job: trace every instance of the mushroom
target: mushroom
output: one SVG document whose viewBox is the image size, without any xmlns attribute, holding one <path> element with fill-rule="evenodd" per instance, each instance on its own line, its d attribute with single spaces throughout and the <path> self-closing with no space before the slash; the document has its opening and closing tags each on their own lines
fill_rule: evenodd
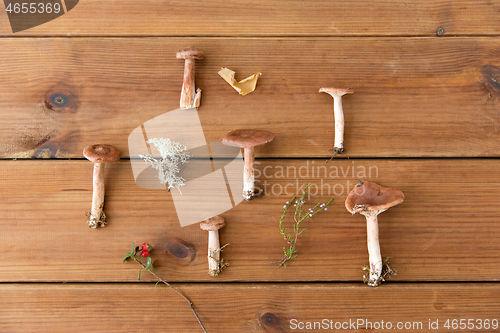
<svg viewBox="0 0 500 333">
<path fill-rule="evenodd" d="M 112 163 L 120 159 L 120 151 L 116 148 L 112 146 L 104 144 L 88 145 L 83 151 L 83 155 L 90 161 L 94 163 L 93 176 L 93 191 L 92 206 L 90 214 L 88 216 L 89 228 L 104 227 L 106 224 L 106 216 L 103 211 L 104 201 L 104 195 L 105 191 L 104 186 L 104 179 L 105 163 Z"/>
<path fill-rule="evenodd" d="M 179 50 L 176 54 L 176 59 L 185 59 L 184 73 L 183 84 L 181 93 L 180 106 L 183 109 L 188 109 L 200 106 L 201 93 L 201 89 L 197 89 L 195 93 L 195 60 L 204 58 L 203 52 L 197 50 L 191 47 L 189 47 Z"/>
<path fill-rule="evenodd" d="M 366 217 L 367 225 L 367 241 L 369 256 L 369 277 L 367 282 L 369 286 L 378 286 L 383 279 L 382 273 L 383 265 L 380 250 L 379 240 L 378 221 L 377 215 L 400 203 L 404 201 L 404 193 L 398 189 L 385 187 L 372 182 L 361 182 L 350 192 L 346 200 L 345 205 L 347 210 L 353 214 L 360 213 Z"/>
<path fill-rule="evenodd" d="M 214 216 L 207 219 L 200 223 L 200 227 L 201 229 L 209 232 L 208 243 L 208 257 L 209 275 L 214 276 L 218 276 L 222 270 L 220 256 L 220 247 L 219 234 L 218 230 L 222 228 L 225 224 L 224 219 L 220 216 Z"/>
<path fill-rule="evenodd" d="M 222 142 L 231 143 L 236 145 L 239 147 L 244 149 L 244 172 L 243 179 L 244 177 L 243 198 L 246 200 L 250 200 L 255 196 L 254 171 L 253 165 L 255 160 L 255 156 L 254 147 L 262 145 L 272 141 L 275 137 L 273 133 L 269 131 L 258 130 L 240 129 L 228 133 L 223 137 Z"/>
<path fill-rule="evenodd" d="M 354 90 L 351 88 L 344 89 L 342 88 L 338 88 L 324 87 L 319 89 L 319 92 L 324 92 L 329 94 L 333 97 L 334 101 L 334 111 L 335 129 L 334 146 L 333 151 L 334 155 L 338 154 L 342 154 L 344 150 L 344 117 L 342 103 L 342 96 L 349 93 L 354 93 Z"/>
</svg>

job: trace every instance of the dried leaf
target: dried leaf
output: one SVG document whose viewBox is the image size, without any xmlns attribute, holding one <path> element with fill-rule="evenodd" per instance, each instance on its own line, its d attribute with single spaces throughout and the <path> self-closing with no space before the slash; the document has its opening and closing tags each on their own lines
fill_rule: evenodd
<svg viewBox="0 0 500 333">
<path fill-rule="evenodd" d="M 235 72 L 227 68 L 223 68 L 217 73 L 228 83 L 241 95 L 247 95 L 255 90 L 258 78 L 263 74 L 261 73 L 257 73 L 250 76 L 243 80 L 239 81 L 235 81 Z"/>
</svg>

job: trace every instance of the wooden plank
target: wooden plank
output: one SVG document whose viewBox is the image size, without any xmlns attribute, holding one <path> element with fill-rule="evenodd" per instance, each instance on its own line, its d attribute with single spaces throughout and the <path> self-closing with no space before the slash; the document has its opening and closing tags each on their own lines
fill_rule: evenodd
<svg viewBox="0 0 500 333">
<path fill-rule="evenodd" d="M 344 98 L 346 128 L 345 143 L 347 157 L 479 157 L 500 156 L 500 137 L 498 133 L 500 98 L 500 61 L 496 55 L 500 53 L 500 40 L 495 38 L 430 39 L 426 38 L 350 39 L 329 38 L 279 39 L 246 39 L 208 38 L 201 39 L 113 38 L 49 39 L 0 39 L 0 141 L 0 157 L 80 157 L 84 146 L 91 143 L 106 143 L 115 145 L 122 151 L 124 158 L 128 156 L 127 140 L 131 131 L 148 120 L 177 108 L 182 80 L 183 62 L 174 58 L 176 50 L 191 44 L 206 52 L 206 59 L 199 61 L 197 67 L 197 85 L 204 90 L 199 115 L 205 136 L 208 142 L 219 141 L 228 131 L 240 128 L 259 128 L 273 131 L 276 135 L 275 142 L 257 149 L 257 157 L 328 157 L 333 143 L 333 104 L 330 96 L 318 93 L 318 88 L 324 86 L 354 87 L 355 93 Z M 256 72 L 262 72 L 256 91 L 245 97 L 240 96 L 216 74 L 223 65 L 235 70 L 239 79 Z M 68 104 L 64 107 L 47 106 L 47 100 L 61 93 Z"/>
<path fill-rule="evenodd" d="M 242 203 L 221 215 L 226 219 L 226 225 L 220 232 L 221 244 L 230 243 L 222 255 L 231 265 L 217 279 L 207 275 L 207 233 L 200 230 L 197 224 L 180 227 L 170 192 L 163 190 L 149 190 L 138 187 L 134 181 L 129 161 L 123 160 L 110 166 L 106 172 L 106 212 L 109 223 L 107 227 L 96 230 L 88 228 L 84 213 L 90 209 L 92 164 L 86 161 L 4 161 L 0 163 L 1 177 L 0 246 L 5 264 L 0 266 L 0 282 L 34 281 L 135 281 L 139 265 L 121 262 L 133 243 L 148 242 L 154 246 L 153 254 L 156 272 L 170 281 L 361 281 L 362 265 L 367 263 L 365 222 L 362 216 L 351 216 L 344 207 L 345 197 L 360 177 L 402 190 L 406 196 L 405 202 L 380 215 L 381 250 L 384 257 L 393 257 L 392 264 L 399 272 L 393 281 L 498 281 L 500 262 L 500 229 L 497 202 L 500 192 L 499 159 L 472 160 L 341 160 L 325 165 L 323 160 L 259 160 L 257 176 L 266 194 L 262 198 Z M 317 214 L 306 226 L 310 228 L 300 237 L 298 245 L 299 255 L 285 269 L 269 263 L 281 258 L 284 241 L 279 232 L 278 223 L 284 203 L 297 193 L 301 194 L 300 187 L 311 182 L 311 202 L 334 200 L 328 211 Z M 191 207 L 200 210 L 205 200 L 201 199 Z M 239 174 L 229 171 L 227 177 L 239 179 Z"/>
<path fill-rule="evenodd" d="M 352 1 L 333 4 L 329 1 L 248 1 L 238 0 L 229 2 L 213 1 L 160 1 L 148 0 L 140 2 L 125 0 L 115 3 L 105 3 L 95 0 L 82 1 L 72 10 L 60 18 L 34 28 L 13 34 L 6 14 L 2 9 L 1 14 L 0 36 L 7 36 L 195 36 L 387 36 L 435 36 L 438 27 L 443 27 L 445 35 L 498 35 L 500 31 L 498 26 L 500 6 L 497 1 L 441 1 L 419 0 L 408 2 L 392 0 L 374 2 L 366 0 Z"/>
<path fill-rule="evenodd" d="M 375 290 L 359 284 L 244 284 L 174 284 L 192 300 L 200 318 L 208 332 L 312 332 L 335 331 L 342 331 L 363 332 L 369 329 L 378 331 L 449 332 L 456 323 L 456 331 L 481 332 L 497 332 L 500 309 L 500 287 L 498 283 L 417 284 L 392 284 Z M 125 331 L 142 332 L 202 332 L 186 303 L 170 290 L 162 287 L 155 289 L 153 285 L 123 284 L 30 284 L 18 285 L 2 284 L 0 288 L 0 301 L 8 306 L 8 311 L 0 312 L 0 329 L 4 332 L 66 332 L 70 325 L 72 332 L 121 332 Z M 308 323 L 321 322 L 327 327 L 317 325 L 315 329 L 306 329 Z M 467 330 L 459 329 L 460 322 L 471 326 Z M 449 319 L 450 329 L 444 326 Z"/>
</svg>

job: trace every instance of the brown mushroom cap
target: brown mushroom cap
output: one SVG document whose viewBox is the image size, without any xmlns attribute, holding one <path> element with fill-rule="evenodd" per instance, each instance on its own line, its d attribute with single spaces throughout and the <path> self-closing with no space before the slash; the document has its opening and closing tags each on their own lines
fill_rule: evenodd
<svg viewBox="0 0 500 333">
<path fill-rule="evenodd" d="M 355 186 L 346 199 L 345 204 L 347 210 L 353 214 L 367 211 L 382 212 L 393 206 L 402 203 L 404 200 L 404 193 L 398 189 L 385 187 L 373 182 L 365 182 L 356 186 Z"/>
<path fill-rule="evenodd" d="M 207 231 L 214 231 L 222 228 L 225 224 L 224 218 L 220 216 L 215 216 L 213 217 L 207 218 L 206 220 L 200 223 L 200 229 Z"/>
<path fill-rule="evenodd" d="M 223 137 L 222 142 L 232 143 L 236 145 L 241 148 L 249 148 L 266 144 L 274 139 L 275 135 L 270 131 L 258 130 L 240 129 L 228 133 Z"/>
<path fill-rule="evenodd" d="M 197 50 L 192 47 L 188 47 L 181 50 L 179 50 L 176 54 L 176 58 L 179 59 L 202 59 L 205 57 L 204 56 L 203 52 Z"/>
<path fill-rule="evenodd" d="M 341 93 L 343 94 L 354 93 L 354 90 L 351 88 L 337 88 L 327 87 L 323 87 L 319 89 L 319 92 L 332 93 Z"/>
<path fill-rule="evenodd" d="M 112 163 L 120 159 L 121 155 L 119 150 L 111 145 L 101 144 L 96 144 L 94 145 L 90 145 L 84 148 L 83 155 L 89 160 L 94 163 Z"/>
</svg>

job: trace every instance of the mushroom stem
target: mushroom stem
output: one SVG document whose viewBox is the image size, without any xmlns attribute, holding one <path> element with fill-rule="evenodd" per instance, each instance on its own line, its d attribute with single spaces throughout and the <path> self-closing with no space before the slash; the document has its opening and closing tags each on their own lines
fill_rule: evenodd
<svg viewBox="0 0 500 333">
<path fill-rule="evenodd" d="M 90 228 L 103 227 L 106 225 L 106 216 L 103 211 L 104 199 L 104 177 L 105 163 L 112 163 L 119 160 L 121 155 L 119 150 L 112 146 L 104 144 L 97 144 L 86 146 L 83 151 L 83 155 L 89 160 L 94 163 L 93 174 L 93 195 L 91 212 L 86 214 L 88 218 L 88 223 Z"/>
<path fill-rule="evenodd" d="M 194 105 L 196 93 L 195 92 L 195 59 L 185 59 L 184 72 L 183 82 L 180 101 L 180 105 L 182 109 L 188 109 L 193 107 Z M 201 95 L 201 89 L 199 93 Z"/>
<path fill-rule="evenodd" d="M 209 274 L 212 276 L 217 276 L 220 272 L 220 248 L 219 233 L 217 229 L 213 231 L 209 231 L 208 248 L 208 258 Z"/>
<path fill-rule="evenodd" d="M 334 156 L 337 154 L 342 154 L 344 150 L 344 116 L 342 102 L 342 95 L 349 94 L 354 92 L 352 88 L 342 89 L 344 88 L 334 88 L 324 87 L 319 89 L 319 92 L 324 92 L 329 94 L 334 100 L 334 106 L 333 104 L 334 112 L 335 129 L 334 146 L 333 150 Z"/>
<path fill-rule="evenodd" d="M 369 275 L 368 286 L 378 286 L 382 271 L 383 264 L 380 249 L 379 239 L 378 218 L 378 214 L 371 214 L 364 214 L 366 218 L 367 224 L 367 243 L 369 255 L 370 268 Z"/>
<path fill-rule="evenodd" d="M 187 47 L 177 52 L 176 57 L 178 59 L 185 59 L 183 84 L 181 92 L 180 107 L 183 109 L 189 109 L 197 107 L 200 105 L 201 89 L 195 90 L 195 59 L 203 59 L 203 52 L 197 50 L 191 47 Z"/>
<path fill-rule="evenodd" d="M 334 100 L 334 116 L 335 126 L 334 149 L 334 153 L 342 154 L 344 148 L 344 116 L 342 104 L 342 97 L 339 95 L 332 95 Z"/>
<path fill-rule="evenodd" d="M 208 245 L 208 255 L 209 275 L 214 276 L 218 276 L 225 267 L 220 258 L 221 256 L 221 251 L 219 239 L 219 234 L 218 230 L 223 227 L 224 227 L 225 223 L 224 219 L 220 216 L 213 216 L 215 217 L 208 218 L 200 223 L 200 227 L 201 229 L 209 232 Z"/>
<path fill-rule="evenodd" d="M 250 147 L 248 148 L 244 148 L 244 183 L 243 196 L 245 200 L 249 200 L 253 197 L 255 190 L 255 186 L 254 171 L 253 164 L 254 166 L 255 156 L 254 147 Z"/>
<path fill-rule="evenodd" d="M 93 194 L 91 212 L 89 219 L 89 227 L 93 228 L 105 226 L 105 215 L 103 211 L 105 189 L 104 184 L 104 179 L 105 163 L 94 163 L 93 176 Z"/>
</svg>

